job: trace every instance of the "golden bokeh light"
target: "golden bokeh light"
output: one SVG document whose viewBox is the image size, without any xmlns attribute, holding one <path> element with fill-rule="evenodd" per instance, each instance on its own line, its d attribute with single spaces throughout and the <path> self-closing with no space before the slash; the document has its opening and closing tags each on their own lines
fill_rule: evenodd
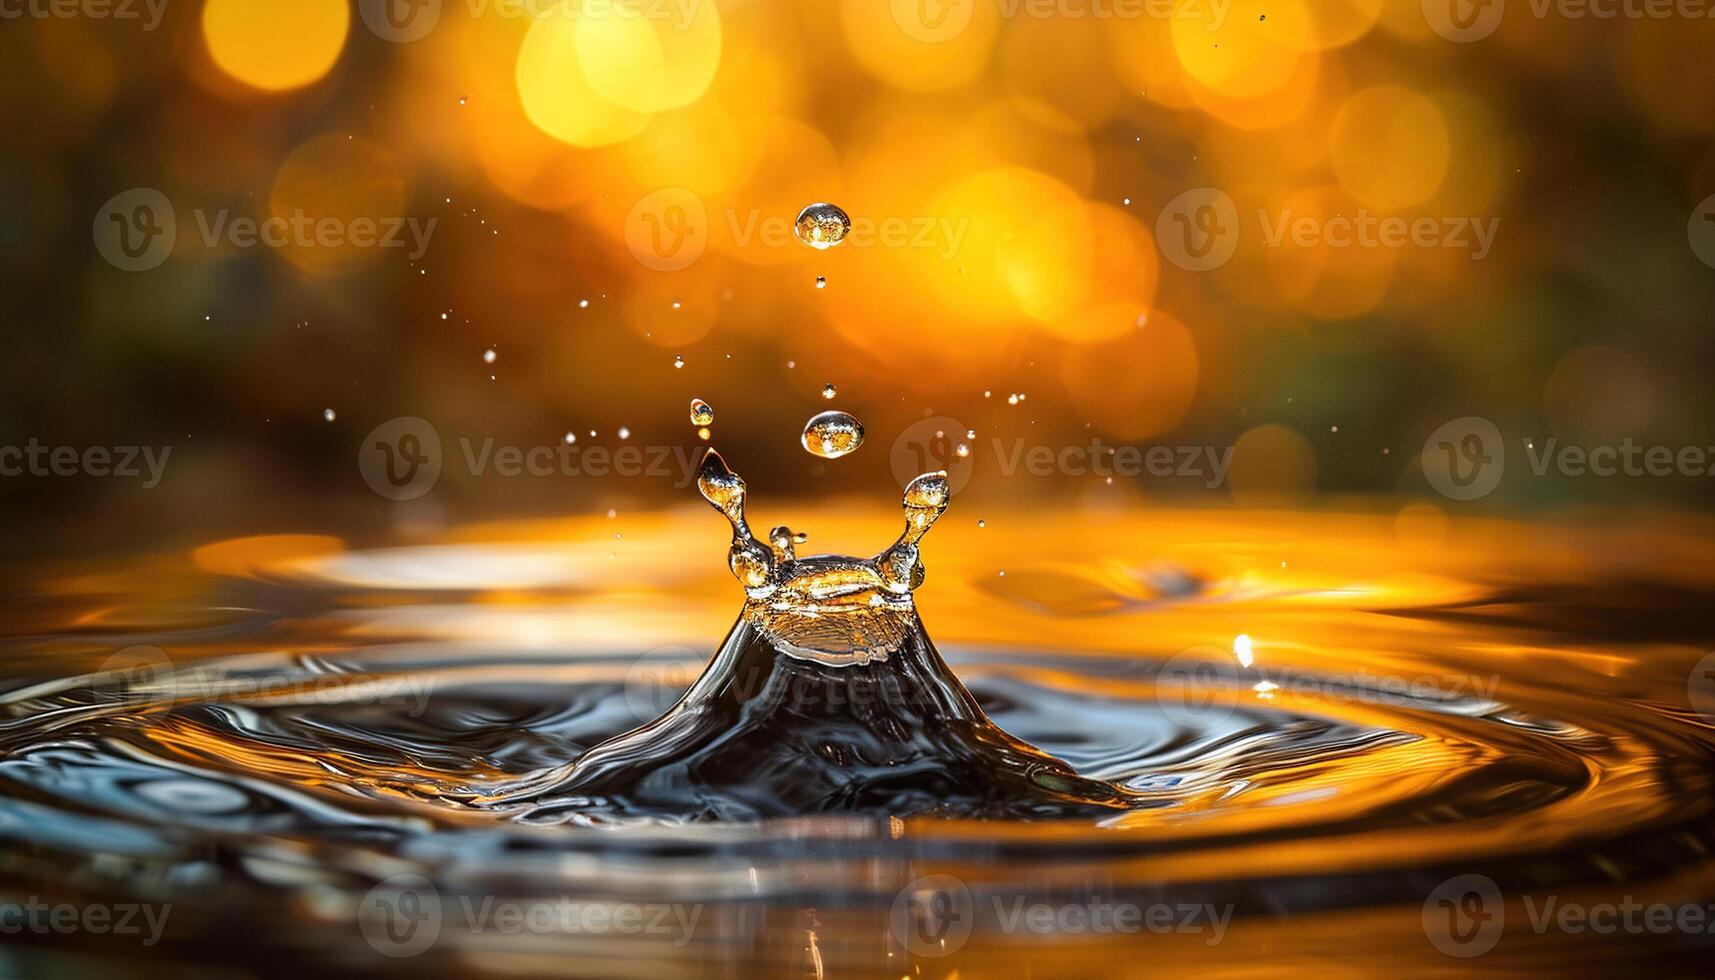
<svg viewBox="0 0 1715 980">
<path fill-rule="evenodd" d="M 713 2 L 688 4 L 683 9 L 671 4 L 639 8 L 643 13 L 620 14 L 615 6 L 603 1 L 584 4 L 572 19 L 578 63 L 590 88 L 609 102 L 638 113 L 654 113 L 687 105 L 705 94 L 721 60 L 722 32 L 717 6 Z"/>
<path fill-rule="evenodd" d="M 555 12 L 536 19 L 531 25 L 518 52 L 515 75 L 519 96 L 529 120 L 545 133 L 565 143 L 582 147 L 602 146 L 626 140 L 640 133 L 650 120 L 649 113 L 636 111 L 605 98 L 589 81 L 578 40 L 584 22 L 569 13 Z"/>
<path fill-rule="evenodd" d="M 1345 103 L 1334 120 L 1331 157 L 1342 186 L 1359 200 L 1376 208 L 1397 209 L 1421 204 L 1437 192 L 1448 169 L 1451 150 L 1447 123 L 1439 107 L 1427 97 L 1400 86 L 1380 85 L 1357 92 Z"/>
<path fill-rule="evenodd" d="M 227 75 L 254 88 L 270 91 L 290 90 L 310 84 L 325 76 L 340 57 L 350 29 L 350 6 L 343 0 L 292 0 L 283 3 L 272 0 L 207 0 L 202 14 L 203 37 L 212 59 Z"/>
<path fill-rule="evenodd" d="M 403 221 L 407 183 L 397 159 L 378 144 L 343 133 L 329 133 L 311 139 L 292 151 L 278 170 L 268 200 L 268 214 L 285 238 L 277 252 L 301 270 L 318 274 L 336 273 L 377 260 L 387 250 L 380 245 L 393 221 Z"/>
</svg>

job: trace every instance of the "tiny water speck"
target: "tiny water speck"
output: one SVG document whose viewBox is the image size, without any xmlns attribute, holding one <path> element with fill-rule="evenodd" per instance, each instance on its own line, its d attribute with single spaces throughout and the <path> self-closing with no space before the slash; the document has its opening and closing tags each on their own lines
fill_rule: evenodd
<svg viewBox="0 0 1715 980">
<path fill-rule="evenodd" d="M 567 445 L 576 444 L 577 438 L 574 432 L 569 431 L 564 434 L 564 441 Z"/>
<path fill-rule="evenodd" d="M 685 362 L 682 354 L 674 357 L 673 366 L 676 369 L 683 369 Z"/>
<path fill-rule="evenodd" d="M 336 418 L 336 412 L 331 408 L 324 409 L 323 416 L 324 420 L 328 422 L 333 422 Z"/>
<path fill-rule="evenodd" d="M 862 425 L 857 419 L 846 412 L 832 410 L 817 414 L 807 422 L 801 437 L 802 446 L 813 455 L 828 459 L 837 459 L 857 450 L 863 443 L 865 433 Z"/>
<path fill-rule="evenodd" d="M 837 396 L 837 387 L 832 383 L 827 383 L 822 392 L 823 397 L 830 400 Z"/>
<path fill-rule="evenodd" d="M 817 276 L 815 280 L 815 288 L 820 289 L 824 289 L 826 285 L 826 280 L 824 276 Z"/>
<path fill-rule="evenodd" d="M 483 355 L 483 362 L 491 364 L 497 360 L 497 352 L 492 348 L 485 351 Z"/>
<path fill-rule="evenodd" d="M 620 440 L 624 440 L 629 439 L 631 433 L 628 427 L 621 426 L 617 431 L 617 435 Z"/>
<path fill-rule="evenodd" d="M 794 227 L 797 238 L 806 245 L 820 250 L 833 247 L 841 243 L 851 230 L 851 220 L 843 210 L 832 204 L 818 202 L 805 207 L 797 216 Z"/>
</svg>

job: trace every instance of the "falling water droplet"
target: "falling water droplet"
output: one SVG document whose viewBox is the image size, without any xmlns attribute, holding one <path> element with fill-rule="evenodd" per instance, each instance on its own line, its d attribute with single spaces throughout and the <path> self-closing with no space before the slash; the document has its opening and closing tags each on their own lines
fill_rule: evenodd
<svg viewBox="0 0 1715 980">
<path fill-rule="evenodd" d="M 817 249 L 826 249 L 840 244 L 851 230 L 851 221 L 848 215 L 837 206 L 826 203 L 814 203 L 804 208 L 795 219 L 795 234 L 801 242 Z"/>
<path fill-rule="evenodd" d="M 497 352 L 492 348 L 485 351 L 483 355 L 484 362 L 491 364 L 497 360 Z"/>
<path fill-rule="evenodd" d="M 826 285 L 826 278 L 823 276 L 817 276 L 815 282 L 815 287 L 818 289 L 824 289 Z"/>
<path fill-rule="evenodd" d="M 712 425 L 715 419 L 714 410 L 707 402 L 699 398 L 692 398 L 690 405 L 690 420 L 692 424 L 701 427 Z"/>
<path fill-rule="evenodd" d="M 682 355 L 676 355 L 673 362 L 673 367 L 677 369 L 683 369 L 685 362 Z"/>
<path fill-rule="evenodd" d="M 835 459 L 847 455 L 861 447 L 864 437 L 864 428 L 856 418 L 842 411 L 828 411 L 816 415 L 809 420 L 804 429 L 801 438 L 804 448 L 812 454 L 822 458 Z"/>
<path fill-rule="evenodd" d="M 576 444 L 577 438 L 574 432 L 569 431 L 565 433 L 564 440 L 567 445 Z"/>
<path fill-rule="evenodd" d="M 621 426 L 617 431 L 617 435 L 620 440 L 624 440 L 629 439 L 631 433 L 628 427 Z"/>
<path fill-rule="evenodd" d="M 333 422 L 336 418 L 336 412 L 331 408 L 326 408 L 323 413 L 324 420 L 328 422 Z"/>
<path fill-rule="evenodd" d="M 832 383 L 827 383 L 824 387 L 822 394 L 825 399 L 833 399 L 837 394 L 836 386 Z"/>
</svg>

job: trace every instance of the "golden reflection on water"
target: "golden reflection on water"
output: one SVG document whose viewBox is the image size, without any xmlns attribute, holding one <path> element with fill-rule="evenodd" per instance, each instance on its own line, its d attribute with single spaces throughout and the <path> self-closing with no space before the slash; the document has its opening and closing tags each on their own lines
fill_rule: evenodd
<svg viewBox="0 0 1715 980">
<path fill-rule="evenodd" d="M 1333 720 L 1365 734 L 1362 750 L 1251 764 L 1244 740 L 1215 744 L 1184 765 L 1185 783 L 1140 791 L 1171 805 L 1127 811 L 1100 826 L 896 819 L 892 836 L 1076 846 L 1098 840 L 1136 843 L 1124 853 L 1071 854 L 1027 871 L 1032 884 L 1199 882 L 1254 876 L 1366 874 L 1533 848 L 1569 847 L 1615 828 L 1690 820 L 1710 810 L 1710 779 L 1698 761 L 1665 750 L 1709 723 L 1685 708 L 1687 671 L 1705 652 L 1666 614 L 1653 620 L 1648 595 L 1715 591 L 1709 523 L 1652 516 L 1558 525 L 1436 519 L 1414 514 L 1167 511 L 1048 518 L 1019 510 L 961 514 L 956 504 L 925 547 L 926 583 L 915 594 L 927 630 L 943 650 L 983 652 L 954 666 L 967 681 L 1006 676 L 1047 692 L 1131 699 L 1149 711 L 1162 693 L 1153 674 L 1091 675 L 1083 664 L 1185 657 L 1250 662 L 1269 680 L 1223 692 L 1229 708 Z M 276 535 L 228 539 L 114 568 L 66 568 L 39 586 L 51 603 L 26 627 L 78 637 L 58 655 L 92 670 L 113 650 L 102 635 L 184 630 L 185 642 L 160 644 L 175 664 L 366 651 L 406 659 L 428 650 L 475 658 L 458 683 L 517 683 L 520 661 L 539 684 L 624 681 L 626 662 L 599 655 L 681 646 L 705 658 L 732 623 L 743 597 L 725 568 L 726 532 L 719 517 L 702 508 L 474 525 L 383 547 L 357 547 L 329 535 Z M 166 757 L 232 769 L 309 791 L 367 796 L 403 813 L 470 827 L 494 818 L 449 806 L 448 773 L 330 744 L 313 752 L 232 737 L 195 714 L 169 712 L 135 720 Z M 1333 912 L 1297 926 L 1248 917 L 1217 950 L 1188 937 L 1158 937 L 1151 971 L 1176 963 L 1240 975 L 1317 964 L 1352 930 L 1376 937 L 1372 955 L 1422 945 L 1418 908 Z M 1059 974 L 1113 966 L 1113 939 L 1036 937 L 1028 953 L 1004 936 L 980 937 L 945 962 L 911 964 L 912 976 L 1004 974 L 1024 961 Z M 1495 814 L 1457 808 L 1376 831 L 1375 819 L 1487 769 L 1502 773 L 1525 757 L 1569 789 Z M 795 509 L 790 522 L 811 534 L 803 551 L 872 554 L 898 535 L 898 509 L 841 504 Z M 812 933 L 784 920 L 759 926 L 774 967 L 795 948 L 837 965 L 875 944 L 873 917 L 822 908 Z M 268 629 L 210 643 L 203 632 L 260 611 L 222 603 L 235 582 L 318 597 L 296 611 L 282 610 Z M 1421 681 L 1469 706 L 1443 713 L 1297 680 L 1309 676 Z M 1683 895 L 1709 885 L 1706 869 L 1626 887 L 1635 894 Z M 361 703 L 379 675 L 340 673 L 322 706 Z M 951 870 L 972 883 L 1009 881 L 1017 869 L 945 861 L 912 872 Z M 838 862 L 814 873 L 851 888 L 886 869 Z M 295 696 L 264 689 L 219 692 L 224 702 L 264 706 Z M 475 786 L 509 774 L 471 756 L 456 777 Z M 475 966 L 530 954 L 477 944 L 459 953 Z M 1525 935 L 1511 950 L 1526 959 L 1542 940 Z M 764 871 L 769 882 L 798 873 L 790 863 Z M 1254 963 L 1258 950 L 1275 950 L 1279 961 Z"/>
</svg>

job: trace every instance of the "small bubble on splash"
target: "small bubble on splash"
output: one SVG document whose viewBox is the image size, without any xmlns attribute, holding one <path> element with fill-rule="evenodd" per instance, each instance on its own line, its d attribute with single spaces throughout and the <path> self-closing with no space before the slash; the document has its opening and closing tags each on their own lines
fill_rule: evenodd
<svg viewBox="0 0 1715 980">
<path fill-rule="evenodd" d="M 851 229 L 851 220 L 843 210 L 832 204 L 817 202 L 802 209 L 793 223 L 796 237 L 806 245 L 819 250 L 837 246 L 846 238 Z"/>
<path fill-rule="evenodd" d="M 692 424 L 701 427 L 712 425 L 715 419 L 714 410 L 707 402 L 699 398 L 693 398 L 690 403 L 690 412 L 689 417 Z"/>
<path fill-rule="evenodd" d="M 837 387 L 832 383 L 826 383 L 822 392 L 822 396 L 826 399 L 830 400 L 836 397 L 837 393 Z"/>
<path fill-rule="evenodd" d="M 836 459 L 847 455 L 861 447 L 864 439 L 864 428 L 856 418 L 842 411 L 828 411 L 816 415 L 809 420 L 804 429 L 801 438 L 802 446 L 813 455 L 828 459 Z"/>
</svg>

